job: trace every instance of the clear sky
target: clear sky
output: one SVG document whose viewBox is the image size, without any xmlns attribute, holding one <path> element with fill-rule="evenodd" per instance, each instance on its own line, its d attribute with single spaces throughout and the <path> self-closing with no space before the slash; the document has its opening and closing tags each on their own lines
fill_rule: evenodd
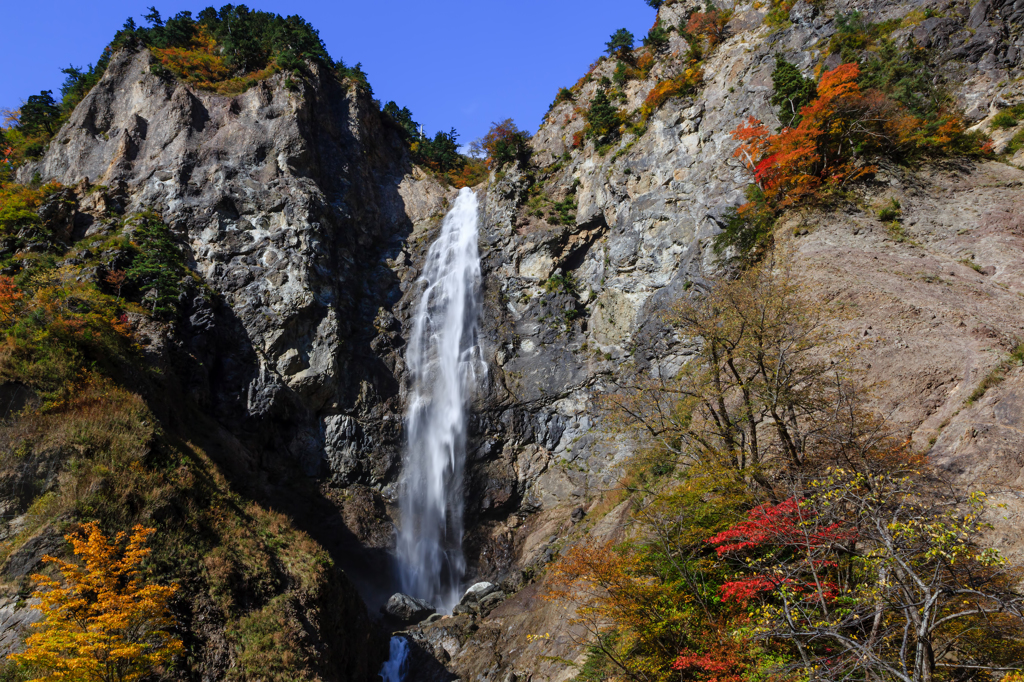
<svg viewBox="0 0 1024 682">
<path fill-rule="evenodd" d="M 494 0 L 423 2 L 404 0 L 336 0 L 332 2 L 263 0 L 246 3 L 252 9 L 300 15 L 317 28 L 331 56 L 348 64 L 362 63 L 377 98 L 409 107 L 429 134 L 455 127 L 463 145 L 487 132 L 490 122 L 512 117 L 521 128 L 534 132 L 559 87 L 572 85 L 600 55 L 611 32 L 625 26 L 640 40 L 654 22 L 655 12 L 642 0 Z M 153 3 L 165 18 L 185 9 L 197 13 L 210 2 L 103 0 L 99 2 L 3 0 L 4 39 L 0 43 L 0 107 L 17 107 L 27 96 L 49 89 L 58 99 L 63 67 L 93 63 L 127 18 L 132 15 L 140 25 L 147 6 Z"/>
</svg>

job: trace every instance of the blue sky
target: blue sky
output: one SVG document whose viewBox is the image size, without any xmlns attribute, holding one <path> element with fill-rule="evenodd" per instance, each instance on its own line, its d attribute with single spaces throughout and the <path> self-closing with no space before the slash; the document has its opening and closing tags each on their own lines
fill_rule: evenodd
<svg viewBox="0 0 1024 682">
<path fill-rule="evenodd" d="M 625 26 L 640 40 L 654 21 L 656 13 L 641 0 L 491 0 L 431 2 L 400 0 L 314 2 L 265 0 L 246 4 L 255 9 L 302 16 L 318 29 L 331 55 L 351 64 L 361 61 L 378 99 L 409 107 L 428 133 L 456 127 L 464 144 L 486 133 L 491 121 L 512 117 L 521 128 L 534 132 L 559 87 L 572 85 L 601 53 L 610 33 Z M 196 13 L 210 3 L 105 0 L 96 2 L 58 0 L 44 3 L 12 0 L 4 3 L 4 40 L 0 41 L 0 107 L 15 107 L 28 96 L 50 88 L 57 97 L 63 78 L 60 68 L 93 63 L 127 17 L 133 16 L 139 24 L 147 6 L 154 3 L 164 17 L 186 9 Z"/>
</svg>

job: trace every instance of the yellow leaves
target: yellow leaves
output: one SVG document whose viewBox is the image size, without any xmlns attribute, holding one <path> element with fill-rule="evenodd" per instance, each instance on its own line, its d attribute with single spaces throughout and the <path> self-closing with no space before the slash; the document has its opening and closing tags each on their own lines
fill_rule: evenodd
<svg viewBox="0 0 1024 682">
<path fill-rule="evenodd" d="M 142 571 L 142 564 L 151 551 L 145 544 L 155 531 L 136 524 L 130 535 L 120 531 L 111 542 L 102 532 L 97 523 L 93 522 L 66 536 L 80 564 L 48 556 L 43 561 L 55 565 L 63 581 L 43 575 L 32 576 L 38 588 L 33 596 L 40 601 L 35 607 L 45 618 L 35 625 L 37 631 L 27 638 L 25 651 L 8 658 L 44 672 L 32 682 L 72 680 L 86 682 L 130 682 L 145 677 L 183 651 L 182 643 L 168 632 L 176 623 L 167 606 L 178 587 L 149 584 Z"/>
</svg>

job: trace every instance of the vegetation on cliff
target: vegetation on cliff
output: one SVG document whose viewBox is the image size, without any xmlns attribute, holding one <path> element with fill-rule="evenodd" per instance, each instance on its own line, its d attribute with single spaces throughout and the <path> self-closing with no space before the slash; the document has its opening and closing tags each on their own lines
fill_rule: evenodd
<svg viewBox="0 0 1024 682">
<path fill-rule="evenodd" d="M 33 671 L 33 682 L 53 682 L 70 679 L 92 682 L 133 682 L 162 671 L 183 649 L 182 642 L 170 632 L 177 624 L 168 607 L 178 587 L 155 584 L 146 578 L 144 563 L 151 551 L 146 544 L 154 529 L 136 525 L 130 535 L 122 531 L 111 541 L 101 531 L 97 523 L 91 522 L 64 537 L 72 544 L 78 563 L 47 556 L 43 562 L 55 565 L 61 575 L 60 580 L 39 574 L 31 576 L 38 589 L 32 595 L 40 602 L 32 607 L 41 612 L 43 619 L 26 641 L 26 650 L 8 657 Z"/>
<path fill-rule="evenodd" d="M 311 679 L 338 657 L 318 650 L 302 624 L 324 622 L 357 606 L 357 598 L 337 585 L 334 566 L 324 550 L 282 516 L 240 495 L 218 462 L 206 453 L 222 448 L 218 428 L 179 382 L 192 371 L 186 364 L 167 367 L 145 350 L 149 333 L 173 335 L 187 303 L 213 297 L 186 266 L 181 241 L 155 211 L 123 216 L 107 187 L 79 188 L 77 192 L 51 184 L 31 188 L 11 183 L 8 163 L 0 185 L 0 383 L 22 399 L 0 425 L 4 493 L 19 520 L 0 545 L 0 561 L 32 561 L 33 544 L 92 522 L 109 537 L 140 523 L 155 528 L 148 565 L 156 579 L 182 586 L 169 602 L 184 641 L 184 653 L 173 662 L 178 671 L 227 665 L 227 660 L 205 660 L 206 638 L 223 632 L 236 665 L 230 672 L 231 679 Z M 90 215 L 96 226 L 86 237 L 76 235 L 74 217 L 86 198 L 107 209 Z M 32 586 L 25 577 L 8 586 L 27 598 Z"/>
<path fill-rule="evenodd" d="M 908 681 L 994 679 L 1024 659 L 1024 597 L 1019 590 L 1021 571 L 986 545 L 985 495 L 954 488 L 868 410 L 850 367 L 828 360 L 853 354 L 828 327 L 827 319 L 842 312 L 813 300 L 784 261 L 768 259 L 731 280 L 710 280 L 708 292 L 680 303 L 668 317 L 679 335 L 704 339 L 699 353 L 675 378 L 652 377 L 640 371 L 603 400 L 608 415 L 646 445 L 626 481 L 636 527 L 629 540 L 618 543 L 582 542 L 572 547 L 554 568 L 555 587 L 548 598 L 575 605 L 574 622 L 584 627 L 591 653 L 577 680 L 593 680 L 616 676 L 645 681 L 679 679 L 712 681 L 878 679 Z"/>
<path fill-rule="evenodd" d="M 929 76 L 927 50 L 911 46 L 901 49 L 885 37 L 900 21 L 872 24 L 856 12 L 837 19 L 837 31 L 829 43 L 832 53 L 842 55 L 844 63 L 822 74 L 818 82 L 804 77 L 781 56 L 776 56 L 771 103 L 776 107 L 781 127 L 775 134 L 763 122 L 752 117 L 733 131 L 733 137 L 740 143 L 734 153 L 753 174 L 753 184 L 747 189 L 748 202 L 732 212 L 723 233 L 716 238 L 716 250 L 721 253 L 731 246 L 740 259 L 757 258 L 768 243 L 776 218 L 789 207 L 832 201 L 858 179 L 873 175 L 881 158 L 906 164 L 939 157 L 979 157 L 991 154 L 991 142 L 981 131 L 968 132 L 966 123 L 941 83 Z"/>
</svg>

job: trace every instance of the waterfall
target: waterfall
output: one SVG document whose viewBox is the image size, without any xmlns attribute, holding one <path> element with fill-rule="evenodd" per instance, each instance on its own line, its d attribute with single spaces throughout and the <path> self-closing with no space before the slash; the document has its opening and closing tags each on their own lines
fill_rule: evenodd
<svg viewBox="0 0 1024 682">
<path fill-rule="evenodd" d="M 403 682 L 406 676 L 408 668 L 408 663 L 409 645 L 406 638 L 399 636 L 391 637 L 390 644 L 390 655 L 389 660 L 384 663 L 379 674 L 384 682 Z"/>
<path fill-rule="evenodd" d="M 402 522 L 397 545 L 403 593 L 429 601 L 441 611 L 450 611 L 458 603 L 465 564 L 462 548 L 463 518 L 463 478 L 468 404 L 476 385 L 486 370 L 478 345 L 477 320 L 480 303 L 481 274 L 478 247 L 478 199 L 469 188 L 462 189 L 445 219 L 439 236 L 429 249 L 420 284 L 425 287 L 417 307 L 406 359 L 411 378 L 406 425 L 408 440 L 399 495 Z"/>
</svg>

